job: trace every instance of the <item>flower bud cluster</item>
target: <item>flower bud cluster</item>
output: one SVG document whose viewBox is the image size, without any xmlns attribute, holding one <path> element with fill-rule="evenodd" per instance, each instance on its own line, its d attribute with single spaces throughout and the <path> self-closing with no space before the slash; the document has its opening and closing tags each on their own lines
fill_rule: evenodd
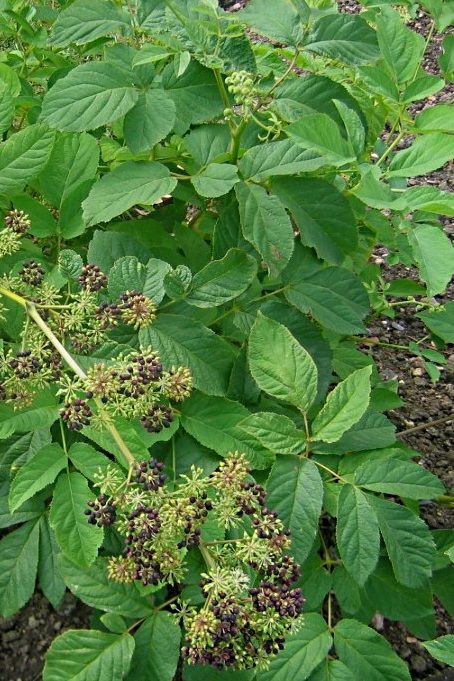
<svg viewBox="0 0 454 681">
<path fill-rule="evenodd" d="M 255 91 L 253 78 L 251 76 L 247 71 L 241 70 L 233 73 L 227 77 L 225 81 L 229 92 L 233 94 L 235 102 L 238 105 L 244 106 L 246 108 L 251 108 L 254 102 Z"/>
</svg>

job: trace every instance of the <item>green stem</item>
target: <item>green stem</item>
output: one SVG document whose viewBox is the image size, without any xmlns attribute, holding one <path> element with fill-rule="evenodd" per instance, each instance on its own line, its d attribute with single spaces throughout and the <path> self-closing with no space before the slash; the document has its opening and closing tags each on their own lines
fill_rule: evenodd
<svg viewBox="0 0 454 681">
<path fill-rule="evenodd" d="M 212 69 L 215 77 L 219 92 L 223 101 L 224 108 L 229 108 L 230 104 L 226 88 L 219 69 Z"/>
<path fill-rule="evenodd" d="M 155 608 L 155 612 L 158 612 L 177 600 L 178 600 L 179 596 L 173 596 Z"/>
<path fill-rule="evenodd" d="M 83 380 L 88 376 L 64 347 L 57 337 L 39 314 L 34 304 L 22 297 L 7 289 L 0 287 L 0 294 L 8 297 L 24 307 L 29 318 L 33 320 L 54 347 L 65 362 L 76 375 Z M 130 451 L 117 429 L 113 424 L 108 423 L 106 427 L 123 455 L 130 466 L 132 466 L 136 463 L 136 459 Z M 103 410 L 103 403 L 99 400 L 94 400 L 101 412 Z"/>
<path fill-rule="evenodd" d="M 349 482 L 343 477 L 337 474 L 335 471 L 314 459 L 312 459 L 313 463 L 314 463 L 321 468 L 332 475 L 332 476 L 341 481 L 345 483 Z"/>
<path fill-rule="evenodd" d="M 400 131 L 399 133 L 394 140 L 390 145 L 384 152 L 377 162 L 376 165 L 381 165 L 391 152 L 397 145 L 405 135 L 405 131 Z"/>
<path fill-rule="evenodd" d="M 205 543 L 204 542 L 200 542 L 199 547 L 199 549 L 206 564 L 209 569 L 213 569 L 216 567 L 216 563 L 209 551 Z"/>
</svg>

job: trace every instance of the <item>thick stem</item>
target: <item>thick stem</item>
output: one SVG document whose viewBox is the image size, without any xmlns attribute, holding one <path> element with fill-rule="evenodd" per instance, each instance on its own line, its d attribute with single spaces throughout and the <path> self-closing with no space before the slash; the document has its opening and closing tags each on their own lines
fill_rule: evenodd
<svg viewBox="0 0 454 681">
<path fill-rule="evenodd" d="M 199 547 L 199 549 L 206 564 L 209 569 L 213 569 L 216 567 L 216 563 L 205 544 L 202 542 L 200 542 Z"/>
</svg>

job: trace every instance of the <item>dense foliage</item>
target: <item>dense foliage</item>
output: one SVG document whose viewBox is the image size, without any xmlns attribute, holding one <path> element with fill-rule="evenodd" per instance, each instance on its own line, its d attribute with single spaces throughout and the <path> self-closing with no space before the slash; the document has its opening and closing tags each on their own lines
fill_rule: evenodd
<svg viewBox="0 0 454 681">
<path fill-rule="evenodd" d="M 37 585 L 55 607 L 67 588 L 94 609 L 91 629 L 67 631 L 55 639 L 47 655 L 43 681 L 98 680 L 162 681 L 227 679 L 401 681 L 410 680 L 408 668 L 370 623 L 375 611 L 402 623 L 424 641 L 435 636 L 434 594 L 450 609 L 453 599 L 450 563 L 453 559 L 454 534 L 446 530 L 431 531 L 419 515 L 421 500 L 450 501 L 441 481 L 416 463 L 418 453 L 402 445 L 384 411 L 400 406 L 396 382 L 382 380 L 368 351 L 367 323 L 374 315 L 395 315 L 396 305 L 409 304 L 428 329 L 407 351 L 423 358 L 429 376 L 437 381 L 445 359 L 439 350 L 454 339 L 454 303 L 438 304 L 453 272 L 454 253 L 438 216 L 453 216 L 454 200 L 447 192 L 408 181 L 441 167 L 454 156 L 453 109 L 441 103 L 413 116 L 412 104 L 440 90 L 446 81 L 421 68 L 427 43 L 404 24 L 415 4 L 366 3 L 362 15 L 340 15 L 333 0 L 252 0 L 235 15 L 222 11 L 215 0 L 84 0 L 49 2 L 6 1 L 1 4 L 0 123 L 1 282 L 0 524 L 7 529 L 0 543 L 0 613 L 7 618 L 27 603 Z M 377 243 L 387 247 L 390 262 L 417 266 L 420 278 L 387 282 L 370 257 Z M 429 0 L 419 3 L 432 16 L 432 29 L 443 31 L 452 21 L 451 2 Z M 453 636 L 426 643 L 429 651 L 443 662 L 453 661 Z M 453 79 L 453 40 L 447 35 L 439 65 L 446 80 Z"/>
</svg>

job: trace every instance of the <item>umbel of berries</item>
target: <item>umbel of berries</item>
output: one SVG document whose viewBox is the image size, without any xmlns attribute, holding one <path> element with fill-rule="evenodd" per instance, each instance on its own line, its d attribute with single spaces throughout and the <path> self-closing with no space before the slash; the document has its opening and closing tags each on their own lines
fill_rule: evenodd
<svg viewBox="0 0 454 681">
<path fill-rule="evenodd" d="M 88 500 L 86 504 L 90 507 L 84 512 L 88 517 L 88 522 L 93 525 L 97 525 L 99 527 L 108 526 L 114 523 L 116 519 L 116 510 L 111 500 L 104 494 L 100 494 L 95 500 Z"/>
<path fill-rule="evenodd" d="M 84 426 L 88 426 L 90 423 L 90 419 L 92 415 L 91 409 L 85 400 L 78 398 L 70 402 L 66 403 L 65 407 L 60 410 L 60 416 L 67 424 L 69 429 L 77 431 L 81 430 Z"/>
<path fill-rule="evenodd" d="M 31 225 L 31 222 L 28 215 L 24 211 L 15 209 L 7 213 L 4 219 L 4 223 L 6 227 L 10 229 L 15 233 L 19 235 L 25 235 L 28 231 Z"/>
<path fill-rule="evenodd" d="M 136 329 L 140 329 L 149 325 L 156 318 L 156 307 L 152 300 L 138 291 L 134 290 L 125 292 L 121 295 L 118 307 L 121 312 L 122 319 L 126 324 L 131 325 Z"/>
<path fill-rule="evenodd" d="M 44 278 L 45 270 L 37 262 L 33 260 L 28 260 L 23 266 L 20 271 L 20 275 L 23 282 L 28 285 L 33 286 L 39 286 L 42 282 Z"/>
<path fill-rule="evenodd" d="M 80 284 L 85 290 L 93 292 L 99 291 L 107 285 L 107 277 L 96 264 L 88 264 L 83 266 L 81 275 L 80 275 L 78 280 Z"/>
<path fill-rule="evenodd" d="M 9 365 L 19 379 L 26 379 L 39 372 L 41 368 L 41 363 L 39 359 L 32 354 L 31 350 L 22 350 L 17 352 L 15 357 L 9 360 Z"/>
<path fill-rule="evenodd" d="M 173 420 L 173 411 L 168 405 L 162 404 L 156 404 L 149 408 L 146 414 L 141 417 L 140 422 L 146 430 L 151 433 L 159 433 L 165 428 L 169 428 Z"/>
<path fill-rule="evenodd" d="M 144 461 L 139 464 L 138 465 L 135 471 L 134 478 L 137 483 L 145 490 L 150 491 L 156 491 L 158 488 L 163 486 L 167 479 L 167 475 L 163 472 L 164 464 L 153 457 L 148 461 Z"/>
</svg>

